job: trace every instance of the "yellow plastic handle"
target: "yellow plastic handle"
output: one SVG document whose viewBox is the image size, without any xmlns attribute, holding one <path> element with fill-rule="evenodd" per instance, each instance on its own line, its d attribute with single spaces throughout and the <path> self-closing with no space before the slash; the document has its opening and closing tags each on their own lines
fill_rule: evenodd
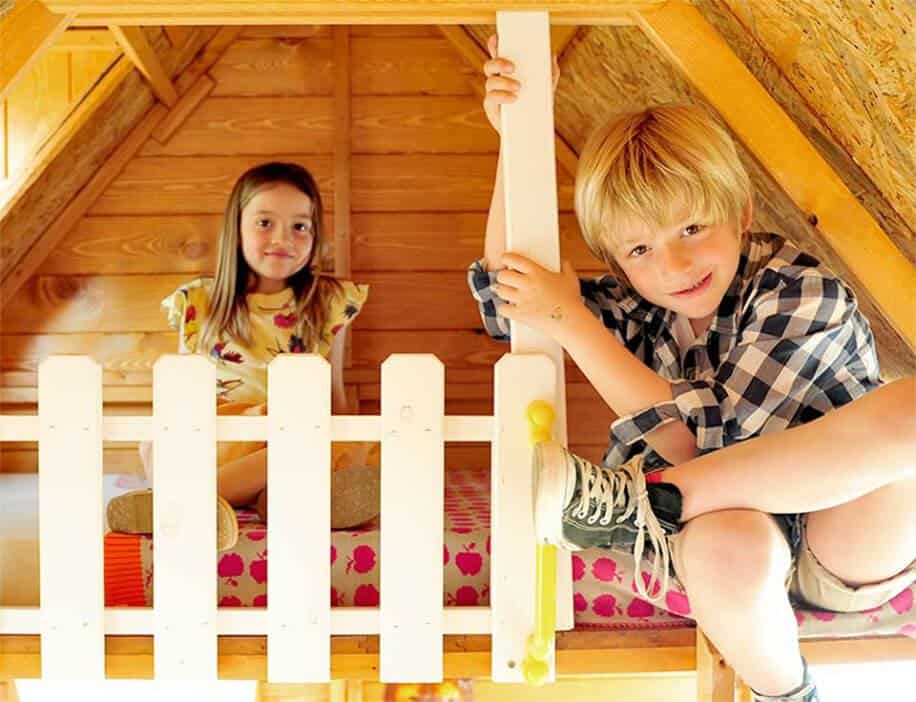
<svg viewBox="0 0 916 702">
<path fill-rule="evenodd" d="M 536 552 L 535 632 L 527 639 L 526 656 L 522 663 L 522 673 L 527 683 L 534 686 L 540 686 L 547 682 L 549 675 L 549 659 L 555 644 L 556 614 L 556 547 L 548 544 L 537 544 Z M 551 440 L 555 418 L 555 411 L 551 404 L 542 400 L 531 402 L 527 410 L 530 440 L 532 444 Z"/>
</svg>

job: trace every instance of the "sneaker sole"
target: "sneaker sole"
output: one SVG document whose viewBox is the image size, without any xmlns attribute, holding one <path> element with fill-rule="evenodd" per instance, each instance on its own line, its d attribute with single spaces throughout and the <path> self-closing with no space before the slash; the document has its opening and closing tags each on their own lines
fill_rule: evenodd
<svg viewBox="0 0 916 702">
<path fill-rule="evenodd" d="M 563 522 L 562 515 L 566 505 L 566 494 L 567 453 L 558 442 L 543 442 L 536 445 L 534 455 L 534 474 L 533 478 L 535 531 L 539 543 L 556 545 L 568 550 L 580 550 L 577 546 L 566 541 L 563 535 Z"/>
<path fill-rule="evenodd" d="M 123 494 L 111 500 L 107 507 L 107 518 L 109 527 L 113 532 L 138 534 L 153 534 L 153 499 L 151 490 Z M 217 496 L 217 551 L 224 551 L 233 547 L 238 541 L 238 524 L 235 512 L 226 500 Z"/>
</svg>

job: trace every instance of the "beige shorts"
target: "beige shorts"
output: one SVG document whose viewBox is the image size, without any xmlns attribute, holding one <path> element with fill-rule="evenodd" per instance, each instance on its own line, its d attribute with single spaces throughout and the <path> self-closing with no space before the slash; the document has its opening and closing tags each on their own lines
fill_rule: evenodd
<svg viewBox="0 0 916 702">
<path fill-rule="evenodd" d="M 916 582 L 916 560 L 901 572 L 886 580 L 857 587 L 849 586 L 827 570 L 817 559 L 808 545 L 806 531 L 806 520 L 803 515 L 800 524 L 798 546 L 793 555 L 793 563 L 786 580 L 786 587 L 792 599 L 803 606 L 838 612 L 860 612 L 879 607 Z M 679 558 L 678 539 L 676 535 L 670 541 L 672 560 L 676 574 L 683 584 L 684 571 Z"/>
</svg>

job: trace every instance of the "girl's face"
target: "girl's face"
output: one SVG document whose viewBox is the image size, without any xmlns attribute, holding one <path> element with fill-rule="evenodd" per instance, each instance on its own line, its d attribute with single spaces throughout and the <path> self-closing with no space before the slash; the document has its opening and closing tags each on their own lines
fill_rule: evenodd
<svg viewBox="0 0 916 702">
<path fill-rule="evenodd" d="M 659 231 L 651 230 L 643 224 L 634 224 L 625 238 L 615 250 L 615 259 L 635 289 L 649 302 L 684 315 L 695 323 L 695 329 L 705 327 L 716 311 L 735 275 L 740 257 L 741 245 L 738 222 L 719 224 L 696 223 L 685 220 Z M 744 214 L 742 225 L 750 225 L 750 210 Z"/>
<path fill-rule="evenodd" d="M 241 212 L 241 243 L 243 256 L 256 276 L 251 292 L 268 293 L 278 292 L 286 286 L 287 279 L 303 268 L 308 260 L 314 245 L 313 204 L 310 198 L 298 189 L 286 183 L 278 183 L 263 188 L 255 194 Z"/>
</svg>

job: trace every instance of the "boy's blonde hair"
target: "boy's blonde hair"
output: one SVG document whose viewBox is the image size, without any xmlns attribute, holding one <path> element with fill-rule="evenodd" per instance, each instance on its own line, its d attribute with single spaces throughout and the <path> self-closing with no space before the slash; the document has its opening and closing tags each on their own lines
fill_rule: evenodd
<svg viewBox="0 0 916 702">
<path fill-rule="evenodd" d="M 703 108 L 689 105 L 667 104 L 616 116 L 591 135 L 580 157 L 575 188 L 575 208 L 585 241 L 593 253 L 610 267 L 612 274 L 623 275 L 612 254 L 626 232 L 627 223 L 639 221 L 654 229 L 670 225 L 686 210 L 690 219 L 698 223 L 718 224 L 730 221 L 740 222 L 744 208 L 751 195 L 750 181 L 730 136 Z"/>
</svg>

